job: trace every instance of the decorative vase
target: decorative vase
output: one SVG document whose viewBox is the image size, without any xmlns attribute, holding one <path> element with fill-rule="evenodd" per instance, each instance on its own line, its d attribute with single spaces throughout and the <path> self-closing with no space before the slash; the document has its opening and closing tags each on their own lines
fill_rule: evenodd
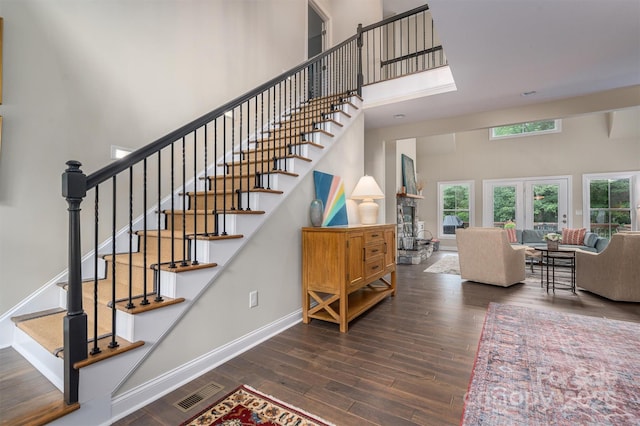
<svg viewBox="0 0 640 426">
<path fill-rule="evenodd" d="M 312 226 L 317 227 L 321 226 L 323 221 L 323 214 L 324 208 L 322 200 L 318 199 L 315 199 L 311 202 L 309 211 L 310 219 Z"/>
<path fill-rule="evenodd" d="M 548 250 L 553 251 L 557 251 L 559 247 L 559 242 L 557 241 L 552 241 L 548 240 L 547 242 L 547 246 Z"/>
</svg>

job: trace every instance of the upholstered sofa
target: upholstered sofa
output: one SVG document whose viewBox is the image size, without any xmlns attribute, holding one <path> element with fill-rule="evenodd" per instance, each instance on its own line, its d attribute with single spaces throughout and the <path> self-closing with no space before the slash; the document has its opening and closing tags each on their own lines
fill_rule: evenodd
<svg viewBox="0 0 640 426">
<path fill-rule="evenodd" d="M 549 231 L 535 230 L 520 230 L 516 229 L 515 231 L 516 241 L 509 241 L 513 244 L 518 244 L 536 248 L 536 247 L 545 248 L 547 244 L 543 239 L 543 236 Z M 606 248 L 609 241 L 607 238 L 600 237 L 596 234 L 591 232 L 585 232 L 584 243 L 581 245 L 573 245 L 560 243 L 560 247 L 574 248 L 578 248 L 584 251 L 596 253 L 602 252 Z"/>
<path fill-rule="evenodd" d="M 525 280 L 525 252 L 524 247 L 516 248 L 509 243 L 506 230 L 497 228 L 470 227 L 465 229 L 456 229 L 456 238 L 461 278 L 466 280 L 506 287 Z"/>
<path fill-rule="evenodd" d="M 621 232 L 613 235 L 606 249 L 599 253 L 583 252 L 576 252 L 576 286 L 614 301 L 640 302 L 640 232 Z"/>
</svg>

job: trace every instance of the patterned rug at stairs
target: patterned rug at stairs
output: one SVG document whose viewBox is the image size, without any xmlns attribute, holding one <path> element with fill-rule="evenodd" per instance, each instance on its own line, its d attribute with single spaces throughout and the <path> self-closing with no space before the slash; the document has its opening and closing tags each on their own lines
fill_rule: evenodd
<svg viewBox="0 0 640 426">
<path fill-rule="evenodd" d="M 640 337 L 640 324 L 551 311 L 539 311 L 528 308 L 491 303 L 487 312 L 463 413 L 461 425 L 636 425 L 640 424 Z"/>
<path fill-rule="evenodd" d="M 208 426 L 212 425 L 231 426 L 241 425 L 245 426 L 252 425 L 270 426 L 274 425 L 319 426 L 334 425 L 317 417 L 262 393 L 246 385 L 242 385 L 224 397 L 179 426 Z"/>
<path fill-rule="evenodd" d="M 446 254 L 436 262 L 423 271 L 425 272 L 460 275 L 458 256 L 455 252 L 450 254 Z M 524 283 L 539 286 L 541 282 L 540 271 L 540 265 L 535 264 L 532 273 L 530 265 L 526 265 L 526 277 Z M 568 286 L 571 281 L 570 269 L 566 267 L 556 267 L 555 278 L 556 284 L 560 286 Z M 546 271 L 545 273 L 545 286 L 546 284 Z"/>
</svg>

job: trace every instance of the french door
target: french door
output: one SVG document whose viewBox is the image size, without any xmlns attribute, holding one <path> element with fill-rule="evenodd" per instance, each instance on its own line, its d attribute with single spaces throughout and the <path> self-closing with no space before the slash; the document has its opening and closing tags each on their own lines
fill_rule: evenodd
<svg viewBox="0 0 640 426">
<path fill-rule="evenodd" d="M 484 182 L 484 196 L 483 227 L 503 227 L 506 222 L 511 221 L 516 222 L 516 229 L 532 229 L 543 230 L 548 232 L 557 231 L 570 226 L 569 201 L 570 177 L 556 177 L 552 178 L 519 179 L 515 180 L 489 180 Z"/>
</svg>

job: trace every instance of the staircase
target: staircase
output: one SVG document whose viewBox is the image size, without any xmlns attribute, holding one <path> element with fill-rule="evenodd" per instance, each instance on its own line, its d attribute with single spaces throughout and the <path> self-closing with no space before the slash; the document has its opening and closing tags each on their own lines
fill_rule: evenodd
<svg viewBox="0 0 640 426">
<path fill-rule="evenodd" d="M 353 92 L 311 100 L 281 116 L 263 131 L 222 156 L 217 162 L 213 175 L 200 175 L 192 190 L 186 185 L 175 192 L 173 199 L 163 201 L 146 222 L 165 224 L 159 229 L 123 230 L 115 246 L 130 245 L 132 250 L 98 255 L 97 277 L 82 281 L 82 299 L 87 318 L 87 357 L 73 364 L 80 372 L 80 403 L 50 408 L 42 420 L 29 414 L 29 424 L 45 424 L 59 415 L 73 424 L 100 419 L 100 413 L 110 413 L 111 395 L 114 389 L 171 326 L 189 307 L 247 242 L 274 209 L 314 166 L 360 112 L 361 99 Z M 60 389 L 64 388 L 63 366 L 64 348 L 63 321 L 67 312 L 62 301 L 67 300 L 68 283 L 55 284 L 58 294 L 47 291 L 35 305 L 50 305 L 48 309 L 12 316 L 15 327 L 14 347 L 35 365 Z M 113 316 L 117 325 L 115 335 L 109 326 Z M 101 244 L 113 252 L 113 243 Z M 145 218 L 137 218 L 130 223 L 141 223 Z M 87 404 L 92 412 L 81 413 Z M 178 204 L 181 208 L 162 208 Z"/>
<path fill-rule="evenodd" d="M 63 193 L 69 205 L 69 268 L 0 319 L 0 346 L 12 346 L 65 395 L 60 401 L 37 407 L 30 412 L 2 411 L 0 424 L 43 424 L 78 425 L 109 424 L 115 411 L 124 411 L 112 394 L 126 380 L 238 254 L 267 219 L 361 114 L 362 86 L 447 64 L 440 46 L 433 46 L 433 24 L 426 5 L 366 27 L 358 26 L 357 34 L 306 62 L 87 177 L 73 160 L 63 175 Z M 386 52 L 377 40 L 397 37 L 405 50 Z M 93 236 L 93 248 L 81 250 L 80 227 L 84 237 Z M 402 43 L 402 38 L 423 32 L 422 43 Z"/>
</svg>

